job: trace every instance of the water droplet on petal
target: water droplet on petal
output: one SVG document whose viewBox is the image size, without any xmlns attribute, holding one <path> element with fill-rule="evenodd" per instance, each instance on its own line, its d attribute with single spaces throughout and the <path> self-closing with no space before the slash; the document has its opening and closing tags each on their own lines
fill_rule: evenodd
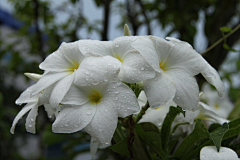
<svg viewBox="0 0 240 160">
<path fill-rule="evenodd" d="M 92 109 L 88 109 L 86 112 L 87 115 L 91 115 L 93 112 L 93 110 Z"/>
<path fill-rule="evenodd" d="M 115 47 L 119 47 L 119 43 L 115 42 Z"/>
<path fill-rule="evenodd" d="M 29 127 L 32 127 L 31 123 L 30 125 L 29 123 Z"/>
</svg>

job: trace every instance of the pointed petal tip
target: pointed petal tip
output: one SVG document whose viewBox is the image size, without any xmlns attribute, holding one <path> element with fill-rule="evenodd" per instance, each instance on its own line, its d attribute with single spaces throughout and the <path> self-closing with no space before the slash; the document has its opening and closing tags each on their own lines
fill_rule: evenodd
<svg viewBox="0 0 240 160">
<path fill-rule="evenodd" d="M 131 36 L 131 33 L 129 28 L 127 24 L 125 24 L 124 27 L 124 36 Z"/>
<path fill-rule="evenodd" d="M 42 76 L 42 75 L 34 73 L 24 73 L 24 75 L 31 79 L 35 81 L 38 81 Z"/>
<path fill-rule="evenodd" d="M 10 130 L 10 133 L 13 134 L 14 134 L 15 127 L 12 126 Z"/>
</svg>

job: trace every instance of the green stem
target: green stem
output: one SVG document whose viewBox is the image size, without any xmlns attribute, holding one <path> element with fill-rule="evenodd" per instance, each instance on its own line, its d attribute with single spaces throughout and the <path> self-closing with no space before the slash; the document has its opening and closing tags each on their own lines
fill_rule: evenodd
<svg viewBox="0 0 240 160">
<path fill-rule="evenodd" d="M 204 51 L 205 52 L 199 53 L 202 55 L 208 52 L 218 45 L 220 43 L 231 35 L 235 32 L 240 28 L 240 24 L 238 24 L 234 29 L 223 37 L 221 38 L 217 41 Z"/>
<path fill-rule="evenodd" d="M 139 123 L 138 122 L 142 117 L 145 113 L 148 108 L 150 107 L 148 101 L 147 104 L 144 106 L 142 108 L 138 115 L 136 116 L 135 120 L 135 124 Z"/>
</svg>

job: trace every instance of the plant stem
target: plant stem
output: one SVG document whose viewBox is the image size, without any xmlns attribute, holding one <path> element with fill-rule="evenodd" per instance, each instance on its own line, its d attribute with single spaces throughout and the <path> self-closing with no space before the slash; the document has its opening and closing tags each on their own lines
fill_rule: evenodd
<svg viewBox="0 0 240 160">
<path fill-rule="evenodd" d="M 238 24 L 234 29 L 223 37 L 221 38 L 217 41 L 204 51 L 205 52 L 199 53 L 202 55 L 208 52 L 218 45 L 220 43 L 231 35 L 235 32 L 240 28 L 240 24 Z"/>
<path fill-rule="evenodd" d="M 135 119 L 135 124 L 139 123 L 138 122 L 142 117 L 145 113 L 148 108 L 150 107 L 148 101 L 145 106 L 143 106 L 141 110 Z"/>
</svg>

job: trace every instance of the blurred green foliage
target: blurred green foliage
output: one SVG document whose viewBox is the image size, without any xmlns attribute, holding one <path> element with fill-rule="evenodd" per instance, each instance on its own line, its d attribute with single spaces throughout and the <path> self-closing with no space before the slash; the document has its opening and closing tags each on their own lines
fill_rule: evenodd
<svg viewBox="0 0 240 160">
<path fill-rule="evenodd" d="M 121 1 L 113 0 L 109 1 L 105 0 L 93 0 L 97 7 L 103 9 L 103 19 L 90 22 L 83 13 L 84 3 L 89 3 L 81 0 L 67 0 L 57 6 L 51 6 L 51 1 L 34 0 L 28 1 L 9 0 L 14 7 L 13 16 L 25 24 L 18 30 L 13 30 L 11 34 L 4 39 L 0 39 L 0 121 L 0 159 L 24 159 L 19 153 L 16 144 L 16 138 L 19 137 L 23 139 L 27 137 L 24 126 L 24 120 L 20 121 L 16 128 L 15 135 L 10 135 L 9 129 L 14 118 L 22 106 L 17 106 L 13 103 L 22 91 L 19 87 L 20 82 L 16 81 L 17 77 L 22 76 L 24 72 L 32 72 L 41 74 L 42 72 L 38 67 L 39 63 L 49 54 L 56 50 L 62 41 L 72 42 L 82 38 L 78 33 L 81 30 L 86 30 L 89 34 L 95 32 L 99 34 L 102 39 L 108 40 L 109 24 L 111 26 L 110 15 L 117 14 L 122 17 L 116 28 L 122 30 L 125 23 L 128 24 L 133 35 L 138 35 L 142 27 L 145 27 L 147 34 L 154 34 L 154 31 L 164 31 L 166 36 L 177 35 L 179 39 L 189 42 L 192 46 L 200 41 L 195 39 L 200 11 L 204 16 L 204 31 L 206 38 L 207 47 L 209 47 L 240 23 L 239 16 L 240 8 L 240 0 L 234 0 L 229 1 L 223 0 L 203 0 L 199 1 L 195 0 L 190 1 L 162 0 L 127 0 Z M 239 104 L 240 94 L 240 87 L 238 82 L 236 86 L 236 77 L 239 78 L 240 62 L 239 49 L 234 49 L 234 45 L 239 45 L 240 32 L 238 29 L 235 33 L 222 42 L 209 52 L 204 55 L 207 61 L 215 68 L 221 71 L 222 79 L 227 82 L 229 89 L 229 96 L 233 103 L 238 102 L 235 106 L 236 116 L 230 119 L 236 119 L 240 114 L 240 108 Z M 56 144 L 62 148 L 61 153 L 63 159 L 71 159 L 80 152 L 88 151 L 90 148 L 79 151 L 74 151 L 73 148 L 79 144 L 89 142 L 89 137 L 83 132 L 79 132 L 69 135 L 52 134 L 50 125 L 53 119 L 49 120 L 43 110 L 40 108 L 37 124 L 37 133 L 35 136 L 39 138 L 41 143 L 40 148 L 41 159 L 51 159 L 45 153 L 50 146 Z M 125 159 L 117 155 L 110 150 L 101 150 L 99 153 L 99 159 L 105 159 L 110 155 L 115 159 Z M 236 51 L 237 58 L 227 58 L 230 51 Z M 58 22 L 59 17 L 65 13 L 67 16 L 64 21 Z M 225 70 L 222 66 L 223 64 L 228 65 L 233 65 L 230 70 Z M 204 82 L 202 77 L 198 75 L 197 79 L 200 85 Z M 22 45 L 20 49 L 15 46 Z M 26 77 L 25 82 L 30 82 Z M 12 39 L 8 42 L 6 39 Z"/>
</svg>

